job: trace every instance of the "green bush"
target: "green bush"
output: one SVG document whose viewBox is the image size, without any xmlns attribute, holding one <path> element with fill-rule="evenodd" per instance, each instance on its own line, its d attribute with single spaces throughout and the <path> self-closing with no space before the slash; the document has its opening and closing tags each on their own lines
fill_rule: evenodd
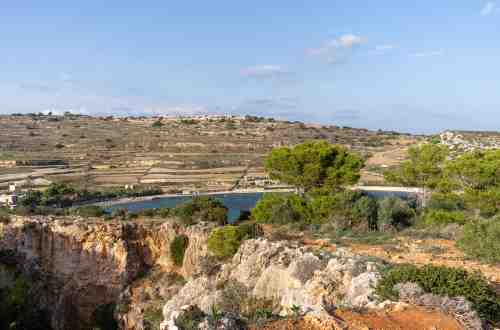
<svg viewBox="0 0 500 330">
<path fill-rule="evenodd" d="M 203 320 L 206 316 L 204 312 L 200 310 L 197 306 L 195 306 L 188 310 L 183 312 L 176 318 L 174 322 L 177 327 L 181 330 L 199 330 L 199 325 Z"/>
<path fill-rule="evenodd" d="M 156 330 L 160 328 L 160 325 L 163 320 L 163 316 L 162 307 L 158 308 L 150 307 L 144 311 L 144 329 L 147 330 Z"/>
<path fill-rule="evenodd" d="M 155 121 L 151 126 L 153 128 L 160 128 L 164 126 L 164 124 L 159 120 Z"/>
<path fill-rule="evenodd" d="M 186 249 L 187 249 L 189 242 L 188 237 L 185 235 L 179 235 L 174 238 L 170 245 L 170 254 L 171 258 L 175 265 L 180 266 L 182 266 Z"/>
<path fill-rule="evenodd" d="M 466 204 L 469 209 L 479 210 L 479 212 L 482 217 L 489 218 L 494 216 L 500 212 L 500 188 L 495 188 L 497 189 L 492 189 L 481 191 L 466 189 L 465 194 Z"/>
<path fill-rule="evenodd" d="M 427 208 L 434 209 L 450 211 L 459 211 L 465 209 L 465 202 L 462 196 L 458 194 L 454 193 L 444 193 L 436 192 L 432 194 L 432 195 L 427 205 Z"/>
<path fill-rule="evenodd" d="M 115 304 L 111 303 L 109 304 L 101 305 L 97 307 L 93 314 L 93 321 L 94 325 L 91 329 L 109 330 L 113 330 L 118 329 L 118 324 L 114 318 Z"/>
<path fill-rule="evenodd" d="M 370 230 L 376 230 L 377 228 L 378 205 L 377 201 L 373 198 L 367 196 L 363 196 L 358 200 L 355 203 L 352 210 L 353 218 L 360 220 L 367 225 Z"/>
<path fill-rule="evenodd" d="M 90 217 L 101 217 L 106 214 L 105 210 L 102 207 L 94 205 L 86 205 L 88 206 L 83 206 L 76 209 L 74 212 L 75 213 L 80 216 L 89 218 Z"/>
<path fill-rule="evenodd" d="M 214 222 L 220 225 L 224 225 L 227 224 L 227 215 L 228 209 L 219 200 L 209 197 L 197 197 L 189 201 L 178 206 L 173 209 L 173 214 L 181 219 L 185 225 L 192 225 L 200 221 Z"/>
<path fill-rule="evenodd" d="M 426 292 L 442 296 L 456 297 L 463 296 L 472 303 L 474 309 L 483 317 L 495 322 L 500 320 L 500 298 L 492 287 L 483 278 L 478 275 L 469 273 L 462 269 L 451 268 L 438 266 L 427 265 L 421 268 L 409 264 L 395 266 L 387 271 L 379 282 L 376 288 L 376 292 L 381 298 L 388 299 L 397 299 L 398 295 L 394 288 L 395 285 L 408 282 L 416 283 Z"/>
<path fill-rule="evenodd" d="M 241 244 L 244 239 L 244 233 L 240 230 L 238 226 L 233 226 L 229 225 L 221 228 L 217 228 L 213 230 L 208 239 L 208 248 L 211 253 L 217 257 L 221 259 L 229 258 L 235 254 L 238 250 Z"/>
<path fill-rule="evenodd" d="M 379 204 L 377 227 L 379 230 L 384 231 L 387 229 L 401 229 L 410 226 L 412 221 L 415 216 L 415 211 L 410 207 L 409 203 L 399 198 L 395 197 L 388 197 L 381 200 Z"/>
<path fill-rule="evenodd" d="M 500 262 L 500 218 L 496 218 L 491 220 L 479 220 L 466 224 L 463 228 L 463 233 L 462 237 L 458 242 L 458 247 L 464 251 L 467 255 L 492 263 Z"/>
<path fill-rule="evenodd" d="M 309 201 L 313 219 L 310 223 L 318 224 L 322 224 L 327 222 L 343 220 L 345 222 L 344 226 L 351 227 L 360 219 L 354 219 L 353 214 L 353 209 L 355 204 L 363 195 L 358 191 L 347 190 L 334 193 L 326 191 L 317 191 L 310 194 L 310 201 Z"/>
<path fill-rule="evenodd" d="M 11 216 L 8 210 L 3 208 L 0 208 L 0 223 L 8 224 L 10 222 L 11 218 Z"/>
<path fill-rule="evenodd" d="M 24 277 L 14 274 L 12 279 L 13 281 L 4 282 L 0 290 L 0 329 L 10 329 L 14 330 L 29 329 L 50 329 L 50 322 L 47 317 L 47 313 L 36 306 L 31 299 L 32 295 L 30 283 Z"/>
<path fill-rule="evenodd" d="M 424 226 L 435 227 L 445 226 L 451 224 L 455 224 L 464 225 L 466 222 L 466 215 L 462 212 L 455 211 L 437 210 L 429 210 L 424 215 L 422 223 Z"/>
<path fill-rule="evenodd" d="M 304 198 L 295 194 L 265 194 L 252 211 L 252 217 L 256 222 L 261 223 L 284 224 L 296 222 L 309 222 L 311 218 L 311 212 L 308 204 Z"/>
<path fill-rule="evenodd" d="M 243 223 L 238 226 L 238 228 L 243 239 L 253 239 L 259 237 L 263 235 L 263 231 L 260 225 L 259 225 L 255 223 Z"/>
</svg>

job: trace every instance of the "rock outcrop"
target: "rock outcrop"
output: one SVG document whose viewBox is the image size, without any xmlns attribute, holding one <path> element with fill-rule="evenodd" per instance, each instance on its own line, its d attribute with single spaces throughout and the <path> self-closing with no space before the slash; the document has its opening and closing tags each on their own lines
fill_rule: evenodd
<svg viewBox="0 0 500 330">
<path fill-rule="evenodd" d="M 135 281 L 154 267 L 161 268 L 163 272 L 175 272 L 188 279 L 195 272 L 200 259 L 206 254 L 206 241 L 212 226 L 202 223 L 187 229 L 172 222 L 142 224 L 126 222 L 121 223 L 97 221 L 93 222 L 81 220 L 41 217 L 32 218 L 16 217 L 8 224 L 0 224 L 0 250 L 9 250 L 14 252 L 17 258 L 19 268 L 30 277 L 37 288 L 36 302 L 50 311 L 53 329 L 85 329 L 91 323 L 94 312 L 98 306 L 116 303 L 123 294 Z M 188 236 L 189 242 L 183 267 L 175 267 L 170 259 L 170 243 L 179 233 Z M 121 324 L 123 329 L 141 329 L 137 324 L 131 325 Z"/>
<path fill-rule="evenodd" d="M 299 312 L 319 319 L 328 320 L 336 306 L 362 307 L 376 307 L 373 297 L 374 288 L 380 276 L 377 264 L 343 250 L 332 253 L 317 253 L 289 242 L 271 242 L 264 239 L 246 241 L 231 261 L 223 266 L 221 271 L 213 276 L 201 276 L 189 282 L 165 305 L 163 312 L 165 320 L 162 324 L 162 330 L 172 329 L 173 320 L 186 305 L 196 305 L 204 312 L 208 314 L 213 306 L 223 305 L 225 285 L 234 282 L 243 287 L 248 294 L 256 299 L 271 300 L 277 308 L 276 312 L 285 315 L 290 314 L 293 309 L 301 308 Z"/>
</svg>

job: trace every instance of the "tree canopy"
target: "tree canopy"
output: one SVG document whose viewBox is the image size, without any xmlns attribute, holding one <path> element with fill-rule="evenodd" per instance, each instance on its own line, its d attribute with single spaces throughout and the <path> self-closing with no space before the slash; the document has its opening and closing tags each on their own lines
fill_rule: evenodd
<svg viewBox="0 0 500 330">
<path fill-rule="evenodd" d="M 443 176 L 443 168 L 449 152 L 446 146 L 431 144 L 423 144 L 421 145 L 409 147 L 408 153 L 409 159 L 404 161 L 398 169 L 386 172 L 385 177 L 388 182 L 396 183 L 405 186 L 421 187 L 434 189 L 442 182 Z"/>
<path fill-rule="evenodd" d="M 447 174 L 449 175 L 452 180 L 465 189 L 471 189 L 480 191 L 484 191 L 493 188 L 500 188 L 500 150 L 489 150 L 487 151 L 479 151 L 467 153 L 448 163 L 446 167 Z"/>
<path fill-rule="evenodd" d="M 337 189 L 345 185 L 354 184 L 360 179 L 360 171 L 364 164 L 363 160 L 358 156 L 348 151 L 345 147 L 331 144 L 326 141 L 311 141 L 291 147 L 283 147 L 274 149 L 269 155 L 265 162 L 265 168 L 271 178 L 289 184 L 306 191 L 316 188 L 326 187 L 332 189 Z"/>
</svg>

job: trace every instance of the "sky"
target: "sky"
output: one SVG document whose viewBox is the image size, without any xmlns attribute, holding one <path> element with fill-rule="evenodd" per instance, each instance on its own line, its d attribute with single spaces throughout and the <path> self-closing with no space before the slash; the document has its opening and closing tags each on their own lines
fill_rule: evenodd
<svg viewBox="0 0 500 330">
<path fill-rule="evenodd" d="M 171 0 L 153 1 L 100 0 L 72 1 L 19 1 L 0 2 L 0 114 L 35 112 L 70 112 L 98 115 L 154 115 L 212 113 L 248 114 L 309 122 L 419 133 L 432 133 L 447 129 L 499 130 L 500 121 L 500 1 L 466 0 L 373 1 L 363 0 L 331 0 L 175 1 Z"/>
</svg>

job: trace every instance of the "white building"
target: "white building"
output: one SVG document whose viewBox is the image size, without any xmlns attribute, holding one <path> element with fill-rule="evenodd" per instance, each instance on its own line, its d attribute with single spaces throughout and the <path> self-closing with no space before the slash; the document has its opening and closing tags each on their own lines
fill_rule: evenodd
<svg viewBox="0 0 500 330">
<path fill-rule="evenodd" d="M 16 207 L 17 205 L 17 195 L 14 191 L 14 193 L 0 195 L 0 205 L 8 207 L 12 209 Z"/>
</svg>

